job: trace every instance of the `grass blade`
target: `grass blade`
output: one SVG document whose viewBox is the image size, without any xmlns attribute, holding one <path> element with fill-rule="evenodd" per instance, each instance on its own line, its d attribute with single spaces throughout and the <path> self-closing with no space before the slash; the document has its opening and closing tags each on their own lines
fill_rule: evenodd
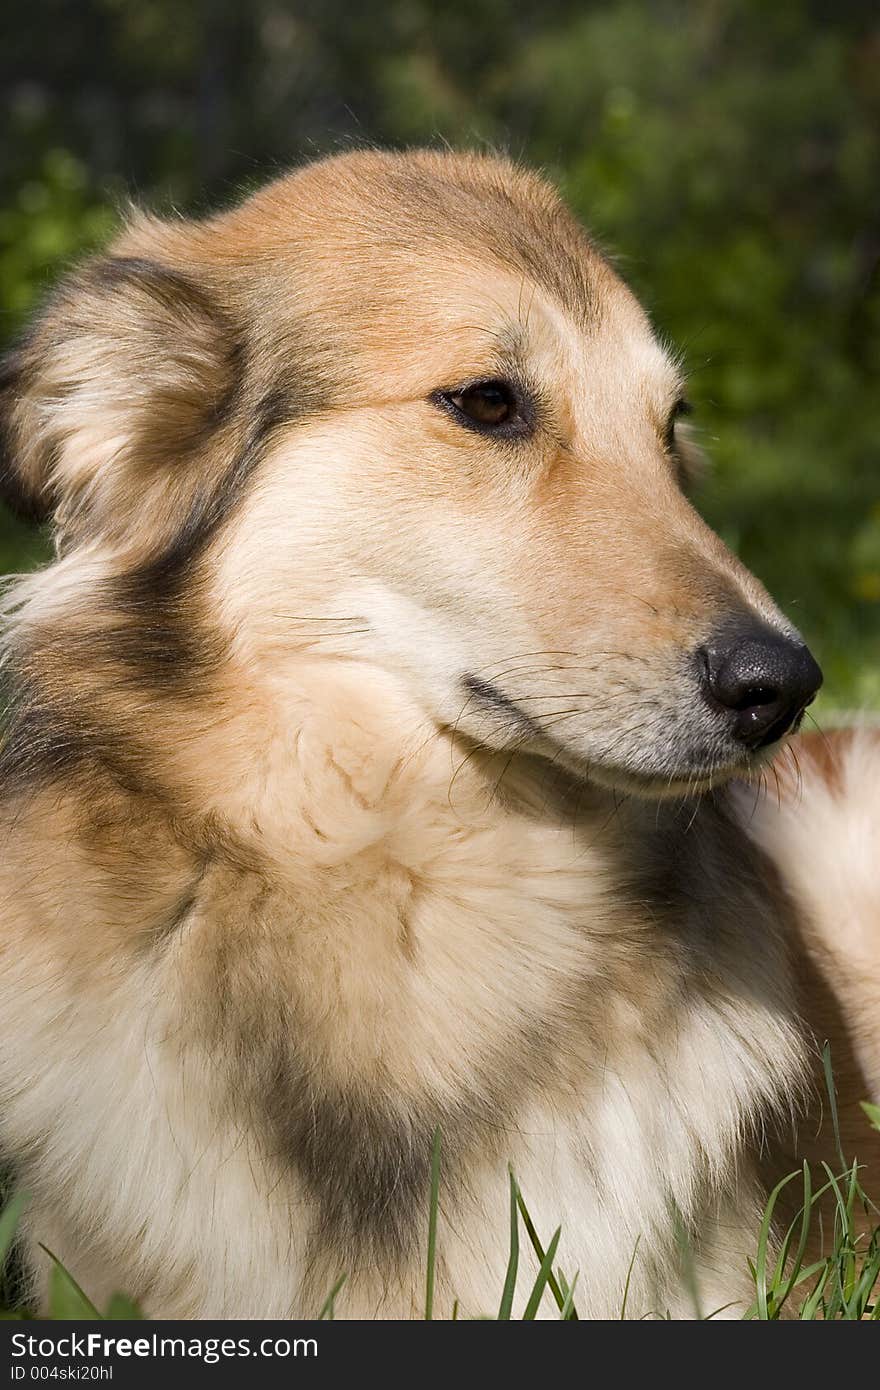
<svg viewBox="0 0 880 1390">
<path fill-rule="evenodd" d="M 552 1263 L 555 1256 L 561 1235 L 561 1228 L 559 1226 L 552 1237 L 541 1265 L 523 1315 L 523 1320 L 535 1320 L 538 1308 L 552 1273 Z"/>
<path fill-rule="evenodd" d="M 641 1238 L 641 1232 L 637 1237 L 628 1269 L 625 1284 L 620 1316 L 620 1320 L 625 1320 L 627 1306 L 632 1274 Z"/>
<path fill-rule="evenodd" d="M 682 1272 L 682 1282 L 690 1297 L 695 1320 L 704 1320 L 699 1291 L 697 1274 L 691 1238 L 680 1212 L 676 1207 L 674 1225 Z"/>
<path fill-rule="evenodd" d="M 865 1260 L 860 1276 L 855 1284 L 850 1298 L 848 1310 L 852 1320 L 862 1320 L 870 1309 L 870 1296 L 880 1276 L 880 1250 L 874 1258 Z"/>
<path fill-rule="evenodd" d="M 441 1161 L 441 1134 L 439 1124 L 434 1133 L 432 1152 L 427 1264 L 426 1287 L 425 1320 L 432 1320 L 433 1316 L 434 1288 L 435 1282 L 437 1219 L 439 1203 L 440 1171 Z"/>
<path fill-rule="evenodd" d="M 756 1260 L 753 1271 L 756 1287 L 756 1311 L 759 1320 L 774 1320 L 778 1315 L 778 1307 L 775 1286 L 768 1292 L 767 1268 L 768 1250 L 773 1212 L 780 1194 L 788 1184 L 800 1175 L 795 1171 L 780 1180 L 773 1189 L 768 1199 L 760 1227 Z"/>
<path fill-rule="evenodd" d="M 105 1316 L 107 1320 L 121 1320 L 125 1321 L 136 1320 L 143 1320 L 143 1314 L 137 1303 L 125 1295 L 117 1293 L 110 1298 Z"/>
<path fill-rule="evenodd" d="M 347 1279 L 347 1274 L 343 1273 L 338 1279 L 332 1288 L 325 1301 L 318 1315 L 318 1320 L 334 1320 L 335 1301 L 337 1296 Z"/>
<path fill-rule="evenodd" d="M 821 1272 L 813 1291 L 805 1301 L 801 1309 L 801 1320 L 816 1320 L 818 1309 L 821 1303 L 822 1297 L 831 1272 L 831 1260 L 822 1261 L 820 1266 Z"/>
<path fill-rule="evenodd" d="M 518 1270 L 519 1252 L 518 1213 L 518 1187 L 512 1170 L 510 1170 L 510 1250 L 505 1282 L 498 1314 L 498 1320 L 510 1320 Z"/>
<path fill-rule="evenodd" d="M 574 1307 L 573 1297 L 579 1276 L 579 1270 L 575 1272 L 570 1288 L 566 1290 L 564 1302 L 561 1311 L 561 1320 L 573 1320 L 578 1319 L 578 1315 Z"/>
<path fill-rule="evenodd" d="M 811 1172 L 808 1163 L 803 1161 L 803 1177 L 804 1199 L 801 1215 L 799 1240 L 797 1249 L 791 1265 L 791 1271 L 776 1299 L 777 1310 L 783 1307 L 796 1284 L 806 1251 L 812 1219 L 813 1196 Z M 774 1275 L 774 1284 L 778 1286 L 783 1277 L 792 1237 L 796 1222 L 793 1222 L 786 1235 Z"/>
<path fill-rule="evenodd" d="M 832 1073 L 830 1044 L 827 1040 L 823 1046 L 822 1053 L 824 1076 L 831 1111 L 833 1131 L 838 1155 L 842 1170 L 848 1170 L 849 1166 L 844 1156 L 841 1139 L 837 1103 L 836 1089 Z"/>
<path fill-rule="evenodd" d="M 518 1190 L 517 1196 L 519 1211 L 531 1243 L 540 1263 L 543 1264 L 545 1257 L 545 1250 L 535 1228 L 521 1192 Z M 561 1313 L 565 1305 L 567 1294 L 567 1285 L 561 1272 L 558 1281 L 551 1271 L 548 1277 L 548 1285 Z M 577 1312 L 572 1306 L 569 1316 L 571 1320 L 579 1320 Z"/>
<path fill-rule="evenodd" d="M 2 1269 L 14 1241 L 19 1222 L 29 1200 L 27 1194 L 20 1192 L 13 1195 L 5 1205 L 0 1216 L 0 1269 Z"/>
<path fill-rule="evenodd" d="M 101 1314 L 54 1253 L 45 1246 L 39 1246 L 49 1257 L 51 1261 L 49 1309 L 51 1318 L 57 1320 L 101 1320 Z"/>
</svg>

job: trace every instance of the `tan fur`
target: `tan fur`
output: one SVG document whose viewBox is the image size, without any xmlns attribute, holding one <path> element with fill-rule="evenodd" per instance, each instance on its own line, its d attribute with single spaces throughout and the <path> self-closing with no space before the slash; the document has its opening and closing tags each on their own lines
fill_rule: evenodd
<svg viewBox="0 0 880 1390">
<path fill-rule="evenodd" d="M 437 1311 L 487 1312 L 504 1279 L 509 1162 L 545 1239 L 562 1224 L 559 1258 L 590 1317 L 616 1315 L 636 1243 L 630 1311 L 693 1312 L 676 1270 L 679 1226 L 695 1241 L 703 1309 L 744 1304 L 761 1195 L 752 1153 L 765 1124 L 795 1104 L 805 1077 L 786 905 L 726 796 L 694 797 L 743 768 L 699 696 L 692 653 L 729 614 L 747 612 L 792 633 L 768 596 L 691 509 L 678 487 L 690 450 L 666 423 L 683 386 L 637 303 L 544 182 L 501 160 L 417 152 L 403 157 L 363 152 L 310 166 L 204 223 L 136 219 L 104 257 L 63 288 L 17 353 L 4 381 L 9 490 L 55 517 L 59 559 L 11 591 L 7 659 L 15 695 L 7 745 L 0 984 L 2 1143 L 34 1197 L 27 1224 L 34 1278 L 46 1277 L 37 1242 L 50 1246 L 99 1301 L 121 1286 L 161 1316 L 313 1316 L 339 1274 L 348 1273 L 339 1314 L 409 1316 L 421 1306 L 431 1137 L 440 1126 L 444 1159 Z M 460 427 L 435 394 L 511 372 L 535 401 L 537 426 L 505 444 Z"/>
<path fill-rule="evenodd" d="M 876 791 L 880 767 L 880 730 L 867 723 L 861 728 L 800 736 L 793 748 L 794 757 L 780 760 L 774 792 L 755 803 L 747 791 L 742 794 L 747 831 L 775 863 L 798 909 L 799 940 L 804 950 L 798 964 L 803 1007 L 819 1036 L 836 1044 L 835 1064 L 843 1090 L 841 1119 L 845 1152 L 878 1162 L 880 1150 L 867 1131 L 857 1101 L 866 1099 L 880 1105 L 880 875 L 880 810 Z"/>
</svg>

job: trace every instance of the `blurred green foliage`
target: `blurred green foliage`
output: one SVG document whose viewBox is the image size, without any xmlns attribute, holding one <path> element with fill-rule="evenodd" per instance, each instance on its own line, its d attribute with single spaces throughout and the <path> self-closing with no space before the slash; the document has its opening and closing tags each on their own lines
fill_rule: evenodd
<svg viewBox="0 0 880 1390">
<path fill-rule="evenodd" d="M 684 353 L 698 424 L 717 466 L 699 504 L 807 634 L 827 670 L 825 709 L 880 704 L 880 391 L 880 15 L 874 2 L 802 0 L 550 0 L 523 7 L 495 0 L 365 0 L 240 0 L 41 0 L 8 10 L 0 56 L 4 138 L 0 144 L 0 331 L 11 338 L 53 278 L 84 249 L 100 241 L 129 195 L 161 207 L 210 208 L 247 185 L 305 157 L 362 142 L 397 144 L 445 139 L 457 145 L 499 146 L 548 170 L 651 309 L 660 331 Z M 42 552 L 32 533 L 4 516 L 0 522 L 0 567 L 17 567 Z"/>
</svg>

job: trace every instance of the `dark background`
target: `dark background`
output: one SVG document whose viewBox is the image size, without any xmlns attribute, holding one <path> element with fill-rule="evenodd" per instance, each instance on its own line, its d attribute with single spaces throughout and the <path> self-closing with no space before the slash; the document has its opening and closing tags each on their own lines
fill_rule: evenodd
<svg viewBox="0 0 880 1390">
<path fill-rule="evenodd" d="M 797 0 L 576 0 L 510 4 L 497 0 L 367 0 L 239 0 L 17 0 L 0 22 L 0 340 L 10 340 L 63 266 L 106 235 L 130 197 L 163 209 L 208 210 L 305 157 L 357 144 L 433 142 L 499 147 L 542 167 L 556 180 L 649 306 L 660 331 L 685 353 L 698 426 L 716 464 L 699 504 L 808 635 L 827 671 L 824 711 L 880 704 L 880 392 L 880 12 L 874 3 Z M 0 570 L 31 564 L 45 551 L 45 539 L 1 515 Z"/>
</svg>

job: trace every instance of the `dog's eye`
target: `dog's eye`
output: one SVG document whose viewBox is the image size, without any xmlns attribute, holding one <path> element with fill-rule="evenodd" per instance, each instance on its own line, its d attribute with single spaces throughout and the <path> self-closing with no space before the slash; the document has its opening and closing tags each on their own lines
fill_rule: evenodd
<svg viewBox="0 0 880 1390">
<path fill-rule="evenodd" d="M 450 395 L 451 402 L 458 410 L 476 423 L 491 427 L 499 426 L 511 419 L 515 412 L 516 404 L 512 393 L 506 383 L 497 381 L 476 384 Z"/>
<path fill-rule="evenodd" d="M 480 381 L 458 390 L 439 394 L 440 401 L 464 419 L 462 423 L 468 422 L 477 428 L 491 431 L 517 423 L 520 417 L 517 395 L 513 388 L 503 380 Z"/>
<path fill-rule="evenodd" d="M 668 419 L 664 442 L 667 450 L 671 451 L 675 444 L 675 425 L 678 420 L 692 413 L 693 408 L 687 400 L 681 398 L 674 405 Z"/>
</svg>

